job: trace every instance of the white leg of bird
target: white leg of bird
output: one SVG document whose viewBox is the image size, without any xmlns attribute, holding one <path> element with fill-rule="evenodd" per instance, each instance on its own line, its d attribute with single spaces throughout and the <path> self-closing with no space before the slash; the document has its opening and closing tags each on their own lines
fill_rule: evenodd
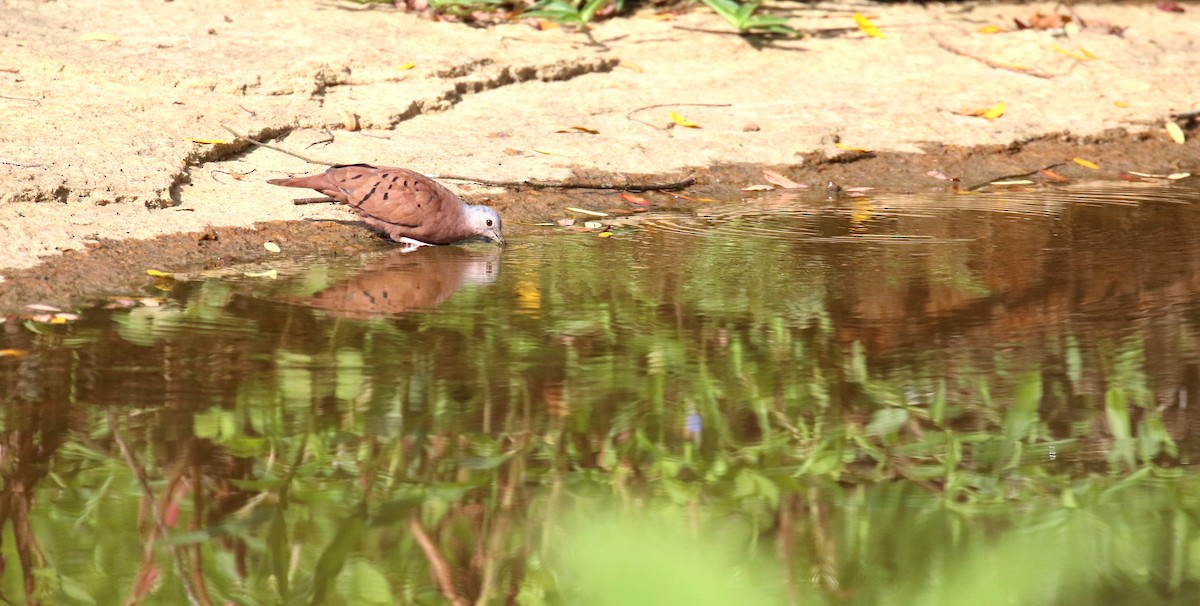
<svg viewBox="0 0 1200 606">
<path fill-rule="evenodd" d="M 397 241 L 402 245 L 401 248 L 402 253 L 406 253 L 414 251 L 423 246 L 432 246 L 434 245 L 406 237 L 402 237 Z"/>
</svg>

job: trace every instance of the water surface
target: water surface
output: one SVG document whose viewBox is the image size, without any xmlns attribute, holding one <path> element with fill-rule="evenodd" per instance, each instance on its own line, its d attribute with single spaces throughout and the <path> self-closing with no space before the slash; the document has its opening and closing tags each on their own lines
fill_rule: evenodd
<svg viewBox="0 0 1200 606">
<path fill-rule="evenodd" d="M 129 301 L 104 304 L 63 325 L 11 319 L 0 337 L 0 510 L 4 598 L 20 603 L 606 603 L 1194 603 L 1200 592 L 1200 486 L 1193 465 L 1200 448 L 1192 402 L 1200 389 L 1200 193 L 1193 189 L 1120 183 L 1094 187 L 915 196 L 883 194 L 835 199 L 779 195 L 663 209 L 612 222 L 609 236 L 551 228 L 500 247 L 479 244 L 273 264 L 279 279 L 252 276 L 265 266 L 158 282 Z"/>
</svg>

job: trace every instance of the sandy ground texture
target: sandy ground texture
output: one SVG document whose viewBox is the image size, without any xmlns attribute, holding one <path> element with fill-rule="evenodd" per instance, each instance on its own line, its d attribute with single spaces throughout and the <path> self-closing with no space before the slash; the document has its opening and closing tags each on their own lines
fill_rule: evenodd
<svg viewBox="0 0 1200 606">
<path fill-rule="evenodd" d="M 135 262 L 168 269 L 232 258 L 243 238 L 247 250 L 262 242 L 252 234 L 265 229 L 310 251 L 356 246 L 366 239 L 346 210 L 328 205 L 293 206 L 296 192 L 264 184 L 265 179 L 324 169 L 233 138 L 221 125 L 330 163 L 366 162 L 489 179 L 562 179 L 581 174 L 612 179 L 669 179 L 696 172 L 710 186 L 739 176 L 713 167 L 772 165 L 798 178 L 825 178 L 819 167 L 832 167 L 862 185 L 940 185 L 925 172 L 961 170 L 964 159 L 986 156 L 978 171 L 998 174 L 1033 142 L 1056 146 L 1013 166 L 1084 155 L 1102 166 L 1089 175 L 1114 178 L 1123 170 L 1174 172 L 1197 168 L 1197 146 L 1173 144 L 1162 127 L 1171 116 L 1200 108 L 1200 7 L 1173 14 L 1149 4 L 1075 5 L 1076 22 L 1064 32 L 1031 30 L 980 33 L 989 24 L 1012 30 L 1013 19 L 1055 12 L 1054 4 L 775 4 L 808 37 L 775 41 L 739 36 L 706 8 L 670 16 L 646 13 L 599 23 L 588 33 L 514 23 L 483 28 L 431 21 L 384 6 L 279 0 L 157 2 L 0 0 L 0 231 L 0 297 L 19 280 L 72 281 L 63 271 L 89 258 L 140 251 Z M 452 182 L 469 200 L 492 199 L 511 223 L 552 216 L 570 197 L 500 193 L 494 188 Z M 189 233 L 187 254 L 149 240 L 127 250 L 114 242 Z M 294 231 L 266 221 L 340 220 L 339 229 Z M 853 25 L 852 12 L 869 14 L 886 37 L 868 38 Z M 1007 107 L 998 120 L 962 115 L 1002 103 Z M 672 125 L 669 111 L 683 115 L 699 128 Z"/>
</svg>

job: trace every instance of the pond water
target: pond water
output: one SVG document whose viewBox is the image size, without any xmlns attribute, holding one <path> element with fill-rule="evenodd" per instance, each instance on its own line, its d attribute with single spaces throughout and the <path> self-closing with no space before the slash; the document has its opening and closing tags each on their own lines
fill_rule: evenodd
<svg viewBox="0 0 1200 606">
<path fill-rule="evenodd" d="M 1200 383 L 1200 191 L 1177 186 L 1118 183 L 1090 187 L 915 196 L 880 194 L 832 199 L 771 194 L 732 203 L 691 203 L 614 221 L 606 234 L 553 227 L 499 247 L 484 243 L 347 257 L 302 259 L 211 275 L 157 279 L 137 296 L 100 305 L 63 324 L 9 318 L 0 337 L 0 592 L 15 603 L 276 604 L 917 604 L 1193 604 L 1200 596 L 1200 418 L 1193 411 Z"/>
</svg>

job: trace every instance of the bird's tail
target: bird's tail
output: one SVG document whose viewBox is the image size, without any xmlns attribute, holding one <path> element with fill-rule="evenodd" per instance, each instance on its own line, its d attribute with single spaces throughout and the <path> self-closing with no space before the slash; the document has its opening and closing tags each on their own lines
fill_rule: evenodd
<svg viewBox="0 0 1200 606">
<path fill-rule="evenodd" d="M 267 180 L 267 183 L 279 186 L 301 188 L 309 188 L 343 203 L 347 202 L 347 197 L 344 191 L 336 184 L 328 173 L 320 173 L 315 175 Z"/>
</svg>

